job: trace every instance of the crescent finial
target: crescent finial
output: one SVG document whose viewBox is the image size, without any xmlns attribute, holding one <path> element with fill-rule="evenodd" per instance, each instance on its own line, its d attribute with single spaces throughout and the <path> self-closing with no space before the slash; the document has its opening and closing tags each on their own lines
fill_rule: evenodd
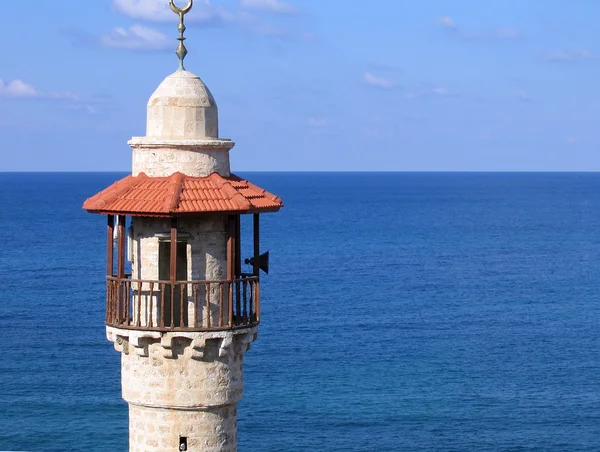
<svg viewBox="0 0 600 452">
<path fill-rule="evenodd" d="M 183 8 L 179 8 L 175 5 L 174 0 L 170 0 L 170 6 L 172 11 L 177 14 L 187 14 L 191 9 L 193 5 L 193 0 L 189 0 L 189 2 L 187 6 Z"/>
<path fill-rule="evenodd" d="M 169 0 L 170 7 L 173 12 L 179 15 L 180 21 L 178 29 L 181 35 L 177 38 L 180 42 L 177 48 L 176 53 L 178 57 L 180 62 L 179 66 L 179 70 L 185 70 L 183 63 L 184 59 L 187 54 L 187 50 L 183 42 L 186 38 L 184 37 L 184 33 L 186 29 L 184 22 L 184 16 L 192 9 L 193 5 L 193 0 L 189 0 L 189 2 L 187 6 L 183 8 L 180 8 L 175 5 L 174 0 Z"/>
</svg>

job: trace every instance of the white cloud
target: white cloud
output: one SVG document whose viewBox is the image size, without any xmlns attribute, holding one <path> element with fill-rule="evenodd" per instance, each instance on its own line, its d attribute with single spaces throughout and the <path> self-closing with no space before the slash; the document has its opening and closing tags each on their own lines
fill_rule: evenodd
<svg viewBox="0 0 600 452">
<path fill-rule="evenodd" d="M 288 31 L 281 27 L 265 21 L 257 17 L 246 12 L 241 12 L 237 14 L 235 21 L 238 24 L 255 33 L 267 36 L 271 36 L 280 37 L 288 35 Z"/>
<path fill-rule="evenodd" d="M 170 8 L 168 0 L 113 0 L 114 8 L 120 13 L 133 19 L 154 22 L 177 22 L 177 17 Z M 186 21 L 206 23 L 217 25 L 236 21 L 236 15 L 223 7 L 212 5 L 209 0 L 196 0 L 193 8 L 186 17 Z M 187 0 L 182 1 L 178 0 L 180 6 L 186 4 Z"/>
<path fill-rule="evenodd" d="M 41 93 L 37 89 L 21 80 L 17 79 L 11 81 L 6 83 L 0 78 L 0 97 L 28 98 L 40 97 Z"/>
<path fill-rule="evenodd" d="M 394 132 L 389 128 L 378 125 L 370 125 L 362 129 L 363 134 L 369 138 L 380 140 L 385 140 L 394 138 Z"/>
<path fill-rule="evenodd" d="M 446 88 L 442 86 L 438 86 L 431 89 L 430 93 L 434 95 L 435 96 L 450 98 L 460 97 L 459 96 L 457 92 L 451 91 Z M 429 93 L 425 93 L 425 95 L 429 94 Z"/>
<path fill-rule="evenodd" d="M 117 28 L 100 38 L 102 45 L 109 47 L 119 48 L 133 50 L 161 50 L 169 47 L 173 47 L 172 40 L 168 39 L 166 35 L 157 30 L 139 25 L 132 25 L 129 29 Z"/>
<path fill-rule="evenodd" d="M 576 137 L 572 136 L 566 136 L 565 138 L 564 136 L 564 141 L 569 144 L 574 144 L 578 142 L 579 141 Z"/>
<path fill-rule="evenodd" d="M 172 19 L 174 14 L 170 9 L 167 1 L 155 0 L 113 0 L 113 4 L 116 10 L 120 13 L 135 19 L 154 21 L 159 21 Z"/>
<path fill-rule="evenodd" d="M 594 60 L 599 58 L 589 51 L 584 49 L 579 50 L 570 50 L 559 52 L 553 53 L 546 56 L 546 60 L 556 62 L 579 61 Z"/>
<path fill-rule="evenodd" d="M 67 103 L 68 108 L 84 110 L 91 114 L 96 112 L 95 108 L 90 104 L 95 101 L 86 101 L 71 93 L 67 93 L 53 92 L 45 93 L 31 85 L 19 79 L 15 79 L 9 82 L 5 82 L 0 78 L 0 98 L 4 97 L 7 98 L 34 99 L 54 101 L 61 101 Z"/>
<path fill-rule="evenodd" d="M 516 28 L 508 27 L 504 27 L 506 28 L 501 28 L 497 29 L 492 32 L 492 37 L 494 37 L 498 39 L 517 39 L 522 37 L 522 34 Z"/>
<path fill-rule="evenodd" d="M 308 123 L 308 125 L 312 127 L 319 128 L 328 126 L 328 121 L 324 119 L 320 118 L 309 118 Z"/>
<path fill-rule="evenodd" d="M 97 112 L 96 108 L 91 105 L 87 104 L 74 103 L 68 105 L 67 108 L 71 110 L 78 111 L 84 111 L 91 115 L 93 115 L 97 113 Z"/>
<path fill-rule="evenodd" d="M 494 138 L 494 136 L 490 130 L 483 130 L 479 136 L 482 141 L 488 142 L 493 140 Z"/>
<path fill-rule="evenodd" d="M 521 91 L 522 92 L 519 92 L 517 96 L 520 101 L 523 102 L 532 102 L 533 100 L 534 99 L 525 92 Z"/>
<path fill-rule="evenodd" d="M 369 72 L 366 72 L 363 77 L 363 82 L 368 85 L 382 89 L 392 89 L 398 86 L 395 82 L 389 79 L 382 77 L 376 76 Z"/>
<path fill-rule="evenodd" d="M 221 6 L 213 5 L 210 0 L 196 0 L 193 8 L 186 17 L 186 23 L 199 23 L 216 26 L 229 25 L 237 25 L 258 34 L 273 36 L 282 36 L 287 34 L 286 30 L 263 20 L 247 11 L 233 11 Z M 133 19 L 151 22 L 177 22 L 177 16 L 171 11 L 167 0 L 113 0 L 113 6 L 117 12 Z M 281 1 L 252 0 L 258 8 L 258 3 L 263 4 L 263 10 L 271 3 L 271 10 L 277 10 L 277 12 L 292 12 L 291 7 Z M 121 37 L 114 36 L 114 31 L 109 36 L 121 43 Z M 180 6 L 187 4 L 184 0 L 178 0 Z M 140 49 L 145 47 L 141 44 Z M 132 46 L 127 48 L 136 48 Z"/>
<path fill-rule="evenodd" d="M 255 10 L 272 12 L 282 14 L 294 14 L 298 12 L 297 8 L 281 0 L 239 0 L 242 7 Z"/>
<path fill-rule="evenodd" d="M 299 35 L 299 38 L 304 41 L 311 42 L 317 41 L 318 38 L 316 34 L 308 32 L 304 32 Z"/>
<path fill-rule="evenodd" d="M 522 38 L 520 31 L 513 27 L 505 27 L 477 32 L 473 32 L 465 31 L 457 25 L 454 19 L 448 16 L 444 16 L 436 19 L 435 22 L 450 34 L 466 40 L 480 40 L 490 39 L 507 40 Z"/>
<path fill-rule="evenodd" d="M 438 86 L 431 88 L 427 87 L 420 89 L 409 91 L 406 95 L 406 99 L 421 99 L 430 97 L 434 96 L 450 98 L 458 97 L 458 93 L 450 91 L 446 88 L 442 86 Z"/>
<path fill-rule="evenodd" d="M 436 19 L 436 22 L 442 26 L 444 28 L 448 30 L 455 30 L 457 29 L 456 25 L 454 21 L 451 17 L 445 16 L 444 17 L 440 17 Z"/>
</svg>

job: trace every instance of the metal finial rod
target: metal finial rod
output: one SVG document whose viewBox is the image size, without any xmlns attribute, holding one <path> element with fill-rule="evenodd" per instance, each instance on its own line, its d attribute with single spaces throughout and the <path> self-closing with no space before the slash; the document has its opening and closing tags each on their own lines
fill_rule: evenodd
<svg viewBox="0 0 600 452">
<path fill-rule="evenodd" d="M 184 43 L 185 38 L 184 35 L 186 28 L 184 24 L 184 17 L 192 8 L 193 4 L 193 0 L 189 0 L 189 2 L 187 6 L 183 8 L 179 8 L 174 4 L 174 0 L 170 0 L 170 7 L 173 12 L 179 15 L 180 21 L 178 28 L 179 33 L 180 31 L 180 36 L 177 38 L 180 42 L 177 48 L 176 53 L 179 58 L 180 63 L 179 66 L 179 70 L 185 70 L 183 62 L 185 57 L 188 53 Z"/>
</svg>

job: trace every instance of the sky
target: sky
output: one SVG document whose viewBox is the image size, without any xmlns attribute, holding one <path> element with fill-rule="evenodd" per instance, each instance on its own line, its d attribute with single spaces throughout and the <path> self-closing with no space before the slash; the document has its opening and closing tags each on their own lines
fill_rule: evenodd
<svg viewBox="0 0 600 452">
<path fill-rule="evenodd" d="M 600 78 L 600 2 L 596 0 L 452 0 L 196 0 L 186 22 L 187 69 L 202 77 L 218 102 L 221 136 L 237 142 L 230 155 L 234 171 L 600 171 L 598 85 Z M 0 171 L 130 171 L 132 151 L 126 143 L 132 136 L 144 136 L 146 101 L 163 79 L 177 69 L 177 16 L 170 11 L 167 0 L 31 0 L 27 2 L 2 2 L 0 17 Z M 188 0 L 176 0 L 177 6 L 185 6 Z"/>
</svg>

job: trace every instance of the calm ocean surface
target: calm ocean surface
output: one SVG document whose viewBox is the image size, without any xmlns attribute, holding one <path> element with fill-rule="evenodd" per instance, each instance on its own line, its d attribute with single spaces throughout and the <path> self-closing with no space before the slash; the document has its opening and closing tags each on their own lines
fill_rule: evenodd
<svg viewBox="0 0 600 452">
<path fill-rule="evenodd" d="M 263 325 L 245 361 L 245 397 L 239 406 L 239 451 L 244 452 L 330 451 L 600 451 L 600 174 L 593 174 L 241 173 L 259 185 L 283 197 L 286 207 L 278 214 L 264 215 L 262 245 L 271 251 L 272 272 L 263 278 Z M 128 409 L 120 394 L 120 356 L 105 338 L 104 321 L 105 218 L 81 211 L 81 202 L 124 174 L 0 174 L 0 228 L 3 243 L 0 260 L 0 451 L 127 451 Z"/>
</svg>

